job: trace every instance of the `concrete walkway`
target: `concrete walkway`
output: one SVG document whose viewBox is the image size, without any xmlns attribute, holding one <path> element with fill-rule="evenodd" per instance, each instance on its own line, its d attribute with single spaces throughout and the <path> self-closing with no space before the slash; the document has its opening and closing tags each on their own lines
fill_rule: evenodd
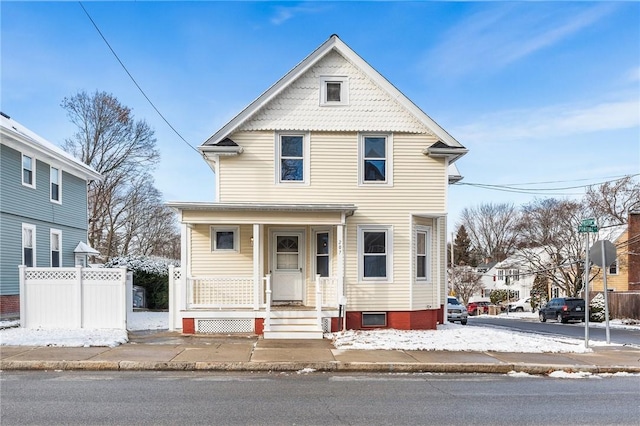
<svg viewBox="0 0 640 426">
<path fill-rule="evenodd" d="M 572 353 L 552 354 L 485 352 L 423 351 L 407 350 L 337 350 L 329 340 L 267 340 L 254 336 L 184 336 L 178 333 L 162 332 L 147 334 L 131 334 L 129 343 L 112 348 L 104 347 L 46 347 L 0 346 L 0 370 L 198 370 L 221 371 L 299 371 L 305 369 L 336 372 L 396 372 L 507 373 L 511 371 L 541 374 L 559 370 L 570 372 L 608 373 L 625 372 L 640 373 L 640 348 L 618 346 L 594 347 L 593 352 L 582 354 Z"/>
</svg>

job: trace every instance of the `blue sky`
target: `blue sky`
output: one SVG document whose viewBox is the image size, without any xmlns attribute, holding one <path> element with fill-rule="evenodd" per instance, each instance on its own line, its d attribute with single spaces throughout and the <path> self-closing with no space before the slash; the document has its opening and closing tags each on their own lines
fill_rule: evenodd
<svg viewBox="0 0 640 426">
<path fill-rule="evenodd" d="M 486 203 L 513 202 L 516 206 L 543 197 L 581 196 L 586 185 L 640 172 L 640 2 L 147 2 L 86 2 L 82 3 L 133 77 L 174 128 L 195 148 L 334 33 L 471 151 L 456 163 L 465 179 L 449 190 L 450 226 L 456 225 L 460 209 Z M 1 110 L 55 144 L 60 144 L 75 131 L 60 104 L 63 98 L 84 90 L 91 93 L 96 90 L 110 92 L 155 130 L 162 159 L 154 174 L 157 187 L 168 201 L 213 201 L 214 175 L 204 161 L 176 135 L 153 109 L 122 68 L 77 2 L 1 2 Z M 500 188 L 491 190 L 468 184 L 510 185 L 525 193 Z"/>
</svg>

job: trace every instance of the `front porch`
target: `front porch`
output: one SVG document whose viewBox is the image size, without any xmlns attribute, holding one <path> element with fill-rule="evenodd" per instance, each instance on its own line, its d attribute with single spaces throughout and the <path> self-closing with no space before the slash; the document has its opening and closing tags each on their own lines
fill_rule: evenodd
<svg viewBox="0 0 640 426">
<path fill-rule="evenodd" d="M 350 204 L 175 203 L 169 205 L 179 211 L 182 225 L 181 258 L 182 270 L 172 272 L 170 282 L 170 329 L 182 329 L 184 333 L 263 333 L 265 338 L 322 338 L 322 332 L 337 328 L 338 309 L 344 293 L 345 257 L 344 244 L 347 218 L 353 214 L 356 207 Z"/>
<path fill-rule="evenodd" d="M 322 339 L 324 333 L 340 328 L 344 311 L 340 304 L 339 281 L 338 277 L 323 277 L 316 275 L 313 285 L 314 289 L 313 295 L 307 293 L 307 299 L 299 302 L 274 302 L 272 298 L 271 273 L 261 278 L 257 289 L 252 277 L 182 277 L 182 269 L 171 267 L 169 273 L 169 327 L 171 331 L 182 328 L 182 332 L 186 334 L 248 333 L 263 334 L 264 339 Z"/>
</svg>

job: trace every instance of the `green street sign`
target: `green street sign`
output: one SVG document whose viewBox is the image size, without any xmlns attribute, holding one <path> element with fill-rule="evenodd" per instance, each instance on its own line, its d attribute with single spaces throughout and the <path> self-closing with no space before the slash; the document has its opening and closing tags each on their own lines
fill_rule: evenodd
<svg viewBox="0 0 640 426">
<path fill-rule="evenodd" d="M 595 219 L 593 218 L 589 218 L 587 219 L 583 219 L 581 222 L 581 226 L 596 226 Z"/>
<path fill-rule="evenodd" d="M 578 232 L 581 233 L 594 233 L 598 232 L 598 227 L 594 225 L 580 225 L 578 228 Z"/>
</svg>

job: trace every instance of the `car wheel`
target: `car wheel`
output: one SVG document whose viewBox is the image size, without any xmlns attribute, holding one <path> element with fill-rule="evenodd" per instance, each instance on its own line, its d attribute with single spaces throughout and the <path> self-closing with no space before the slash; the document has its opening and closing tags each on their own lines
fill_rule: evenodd
<svg viewBox="0 0 640 426">
<path fill-rule="evenodd" d="M 524 312 L 524 309 L 522 307 L 518 307 L 514 310 L 517 312 Z"/>
<path fill-rule="evenodd" d="M 467 324 L 467 320 L 462 320 L 461 323 L 461 325 L 466 325 Z"/>
<path fill-rule="evenodd" d="M 544 314 L 541 312 L 540 311 L 539 318 L 540 322 L 546 322 L 546 318 Z"/>
<path fill-rule="evenodd" d="M 568 321 L 564 319 L 561 314 L 558 314 L 557 317 L 557 322 L 564 323 L 565 323 Z"/>
</svg>

